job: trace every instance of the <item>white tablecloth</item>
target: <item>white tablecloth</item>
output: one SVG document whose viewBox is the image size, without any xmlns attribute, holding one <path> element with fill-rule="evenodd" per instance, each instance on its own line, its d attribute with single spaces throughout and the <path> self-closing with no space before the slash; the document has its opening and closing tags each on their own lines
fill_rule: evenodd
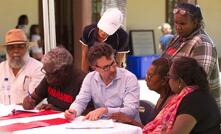
<svg viewBox="0 0 221 134">
<path fill-rule="evenodd" d="M 14 132 L 14 134 L 142 134 L 142 129 L 138 127 L 125 124 L 115 122 L 115 126 L 114 128 L 102 129 L 66 129 L 66 126 L 67 124 L 58 125 L 46 127 L 30 129 L 28 130 L 23 130 Z"/>
<path fill-rule="evenodd" d="M 13 134 L 142 134 L 142 129 L 138 127 L 121 123 L 115 122 L 114 121 L 114 126 L 113 128 L 97 129 L 67 129 L 66 126 L 70 124 L 69 123 L 60 125 L 58 125 L 43 127 L 30 129 L 15 131 L 14 130 Z M 23 118 L 11 119 L 5 120 L 1 120 L 0 122 L 0 126 L 8 125 L 14 123 L 24 123 L 34 121 L 51 119 L 56 118 L 64 118 L 64 113 L 60 113 L 58 114 L 54 114 L 48 115 L 38 116 Z M 1 131 L 0 133 L 1 134 Z"/>
</svg>

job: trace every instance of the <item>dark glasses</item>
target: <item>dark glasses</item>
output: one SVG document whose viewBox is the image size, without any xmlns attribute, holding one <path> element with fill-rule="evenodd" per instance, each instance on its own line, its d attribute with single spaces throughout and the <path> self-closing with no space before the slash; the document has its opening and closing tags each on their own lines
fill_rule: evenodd
<svg viewBox="0 0 221 134">
<path fill-rule="evenodd" d="M 22 50 L 20 49 L 25 49 L 26 48 L 26 44 L 18 44 L 16 45 L 10 45 L 6 46 L 7 51 L 8 50 L 17 49 Z"/>
<path fill-rule="evenodd" d="M 176 8 L 173 10 L 173 14 L 181 13 L 179 14 L 183 15 L 187 15 L 185 14 L 193 15 L 188 11 L 180 8 Z"/>
<path fill-rule="evenodd" d="M 110 64 L 106 65 L 103 67 L 101 67 L 97 65 L 95 65 L 96 67 L 102 69 L 104 71 L 109 71 L 112 66 L 116 66 L 116 62 L 114 61 L 113 60 Z"/>
</svg>

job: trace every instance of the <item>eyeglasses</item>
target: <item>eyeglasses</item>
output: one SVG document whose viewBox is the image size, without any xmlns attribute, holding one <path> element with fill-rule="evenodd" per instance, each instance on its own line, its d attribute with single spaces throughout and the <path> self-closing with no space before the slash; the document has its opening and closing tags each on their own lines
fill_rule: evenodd
<svg viewBox="0 0 221 134">
<path fill-rule="evenodd" d="M 183 15 L 187 15 L 185 14 L 193 15 L 188 11 L 180 8 L 176 8 L 173 10 L 173 14 L 181 13 L 179 14 Z"/>
<path fill-rule="evenodd" d="M 104 71 L 109 71 L 112 66 L 116 66 L 116 62 L 114 61 L 110 63 L 111 64 L 106 65 L 103 67 L 101 67 L 97 65 L 95 65 L 96 67 L 102 69 Z"/>
<path fill-rule="evenodd" d="M 147 76 L 146 74 L 146 79 L 149 80 L 150 80 L 154 77 L 152 76 L 157 76 L 159 74 L 148 74 Z"/>
<path fill-rule="evenodd" d="M 7 50 L 11 50 L 16 48 L 20 50 L 26 48 L 26 44 L 17 44 L 15 45 L 10 45 L 6 46 Z"/>
<path fill-rule="evenodd" d="M 41 67 L 41 72 L 47 76 L 54 76 L 58 74 L 59 70 L 55 70 L 54 72 L 47 72 L 42 68 Z"/>
</svg>

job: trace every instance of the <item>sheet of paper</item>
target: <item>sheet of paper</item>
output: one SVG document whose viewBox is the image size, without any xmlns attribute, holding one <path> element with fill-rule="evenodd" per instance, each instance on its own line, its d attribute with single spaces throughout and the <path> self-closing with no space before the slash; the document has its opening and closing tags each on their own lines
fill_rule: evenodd
<svg viewBox="0 0 221 134">
<path fill-rule="evenodd" d="M 1 108 L 0 112 L 0 116 L 5 116 L 9 114 L 11 114 L 13 109 L 23 109 L 23 107 L 19 105 L 6 105 L 0 104 L 0 110 Z"/>
<path fill-rule="evenodd" d="M 0 115 L 1 116 L 5 116 L 11 114 L 13 112 L 33 112 L 31 113 L 35 112 L 33 113 L 38 112 L 40 111 L 35 109 L 31 110 L 24 110 L 22 106 L 20 105 L 6 105 L 8 106 L 1 104 L 0 105 L 0 110 L 1 108 Z"/>
<path fill-rule="evenodd" d="M 71 123 L 67 124 L 66 128 L 69 129 L 95 129 L 108 128 L 112 128 L 114 127 L 114 123 L 113 120 L 109 119 L 111 120 L 100 120 L 102 119 L 94 121 L 84 120 L 75 120 Z"/>
<path fill-rule="evenodd" d="M 19 109 L 15 109 L 15 112 L 28 112 L 35 113 L 39 112 L 39 110 L 33 109 L 34 110 L 29 110 Z"/>
</svg>

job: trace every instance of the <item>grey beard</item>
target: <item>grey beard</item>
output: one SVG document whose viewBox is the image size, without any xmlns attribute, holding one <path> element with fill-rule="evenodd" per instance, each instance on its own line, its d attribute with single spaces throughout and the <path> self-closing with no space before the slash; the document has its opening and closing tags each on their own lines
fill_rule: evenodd
<svg viewBox="0 0 221 134">
<path fill-rule="evenodd" d="M 22 67 L 24 65 L 24 61 L 23 58 L 17 57 L 13 57 L 15 58 L 11 58 L 9 61 L 9 66 L 12 68 L 18 69 Z"/>
</svg>

